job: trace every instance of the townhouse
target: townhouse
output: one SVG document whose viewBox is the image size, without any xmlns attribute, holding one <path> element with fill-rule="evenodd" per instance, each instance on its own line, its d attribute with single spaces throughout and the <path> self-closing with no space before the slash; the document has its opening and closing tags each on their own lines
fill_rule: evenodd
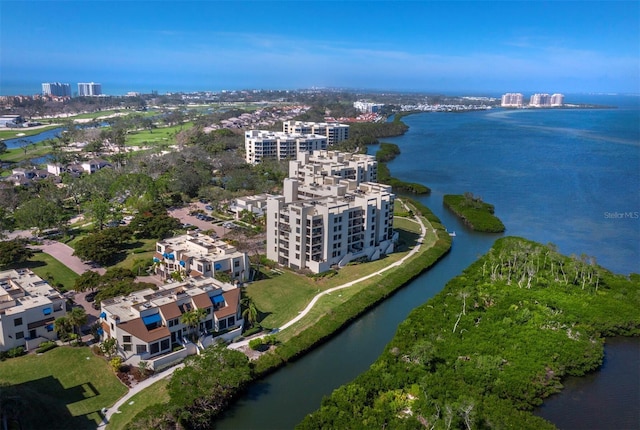
<svg viewBox="0 0 640 430">
<path fill-rule="evenodd" d="M 7 350 L 21 346 L 29 350 L 36 347 L 44 341 L 57 339 L 57 335 L 54 329 L 54 319 L 66 315 L 65 299 L 61 294 L 45 281 L 28 269 L 19 269 L 0 272 L 0 350 Z"/>
<path fill-rule="evenodd" d="M 103 340 L 113 338 L 117 340 L 117 353 L 128 362 L 135 364 L 142 360 L 147 361 L 153 369 L 158 368 L 163 361 L 182 358 L 187 355 L 195 353 L 197 348 L 202 348 L 212 343 L 216 336 L 226 334 L 236 336 L 240 334 L 243 323 L 240 308 L 240 290 L 236 286 L 211 278 L 200 277 L 163 285 L 156 290 L 152 289 L 140 290 L 127 295 L 101 301 L 100 334 Z M 182 316 L 195 310 L 202 310 L 203 317 L 192 326 L 187 325 Z M 177 348 L 181 357 L 176 357 L 174 352 Z"/>
<path fill-rule="evenodd" d="M 250 262 L 247 254 L 239 251 L 232 245 L 202 233 L 190 233 L 166 239 L 156 243 L 156 252 L 153 258 L 156 274 L 160 275 L 162 279 L 171 279 L 177 271 L 183 277 L 214 277 L 218 274 L 222 274 L 235 282 L 244 282 L 249 279 L 250 271 Z"/>
</svg>

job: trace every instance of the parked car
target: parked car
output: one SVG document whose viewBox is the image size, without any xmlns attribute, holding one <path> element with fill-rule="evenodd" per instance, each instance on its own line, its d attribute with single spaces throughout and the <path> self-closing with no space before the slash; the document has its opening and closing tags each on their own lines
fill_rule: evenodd
<svg viewBox="0 0 640 430">
<path fill-rule="evenodd" d="M 98 291 L 94 291 L 89 293 L 85 296 L 85 300 L 88 302 L 94 302 L 95 298 L 98 293 Z"/>
<path fill-rule="evenodd" d="M 212 211 L 213 209 L 214 208 L 210 205 L 206 205 L 205 208 L 207 210 Z"/>
</svg>

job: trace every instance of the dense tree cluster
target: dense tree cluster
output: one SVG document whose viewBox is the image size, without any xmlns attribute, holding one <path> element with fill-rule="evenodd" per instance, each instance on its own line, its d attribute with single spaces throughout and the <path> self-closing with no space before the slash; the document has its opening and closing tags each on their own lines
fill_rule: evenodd
<svg viewBox="0 0 640 430">
<path fill-rule="evenodd" d="M 444 205 L 465 221 L 468 226 L 474 230 L 482 232 L 496 233 L 505 231 L 505 227 L 501 220 L 494 215 L 494 205 L 482 201 L 482 197 L 476 196 L 469 192 L 466 192 L 462 195 L 443 195 L 443 201 Z"/>
<path fill-rule="evenodd" d="M 443 291 L 410 314 L 381 356 L 368 371 L 323 400 L 321 409 L 306 418 L 298 428 L 376 428 L 413 429 L 422 427 L 438 429 L 507 428 L 536 429 L 554 427 L 528 412 L 545 397 L 560 390 L 563 376 L 583 374 L 598 367 L 603 359 L 603 335 L 640 335 L 640 277 L 636 275 L 628 278 L 610 273 L 589 259 L 562 256 L 551 246 L 546 246 L 516 238 L 498 240 L 491 251 L 447 284 Z"/>
<path fill-rule="evenodd" d="M 252 378 L 252 370 L 248 359 L 242 352 L 228 349 L 223 345 L 215 345 L 205 349 L 201 355 L 191 356 L 186 359 L 185 366 L 174 373 L 168 385 L 168 390 L 170 397 L 170 403 L 152 406 L 137 415 L 128 428 L 133 429 L 208 429 L 212 427 L 212 421 L 245 387 Z"/>
</svg>

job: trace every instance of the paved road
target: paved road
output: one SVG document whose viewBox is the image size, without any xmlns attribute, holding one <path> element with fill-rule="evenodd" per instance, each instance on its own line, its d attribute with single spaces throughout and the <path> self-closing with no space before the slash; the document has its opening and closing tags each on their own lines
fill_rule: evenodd
<svg viewBox="0 0 640 430">
<path fill-rule="evenodd" d="M 42 245 L 37 245 L 33 248 L 37 248 L 50 255 L 75 272 L 80 275 L 87 271 L 92 270 L 102 275 L 105 273 L 105 269 L 100 267 L 93 267 L 90 265 L 85 263 L 79 258 L 73 255 L 74 249 L 65 244 L 60 242 L 49 240 L 45 240 Z"/>
</svg>

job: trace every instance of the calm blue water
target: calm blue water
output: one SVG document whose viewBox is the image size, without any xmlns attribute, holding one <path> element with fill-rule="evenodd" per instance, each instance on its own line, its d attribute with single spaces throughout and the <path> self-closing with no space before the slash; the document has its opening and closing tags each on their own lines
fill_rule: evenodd
<svg viewBox="0 0 640 430">
<path fill-rule="evenodd" d="M 58 138 L 63 128 L 56 128 L 50 130 L 44 131 L 38 134 L 30 136 L 25 136 L 11 139 L 3 140 L 8 149 L 13 149 L 22 147 L 23 143 L 26 142 L 27 144 L 38 143 L 44 141 L 48 139 L 53 139 Z"/>
<path fill-rule="evenodd" d="M 614 218 L 605 214 L 640 212 L 640 111 L 637 98 L 617 99 L 598 97 L 571 101 L 577 103 L 615 104 L 624 107 L 609 110 L 495 111 L 458 114 L 418 114 L 403 119 L 411 128 L 405 136 L 387 140 L 399 144 L 402 154 L 390 164 L 391 172 L 400 179 L 420 182 L 432 188 L 433 195 L 419 199 L 432 209 L 449 229 L 457 232 L 451 252 L 433 268 L 341 332 L 327 343 L 256 384 L 216 425 L 216 429 L 292 429 L 305 415 L 319 408 L 322 397 L 366 370 L 382 351 L 408 313 L 441 290 L 447 281 L 458 274 L 488 249 L 499 235 L 478 234 L 468 230 L 442 206 L 442 194 L 470 191 L 493 203 L 508 229 L 507 234 L 524 236 L 544 243 L 553 241 L 565 253 L 596 255 L 599 263 L 619 273 L 640 272 L 640 220 L 632 217 Z M 622 360 L 607 359 L 598 379 L 600 387 L 593 389 L 589 378 L 568 382 L 566 391 L 550 400 L 539 413 L 564 428 L 638 428 L 640 399 L 637 390 L 618 383 L 620 373 L 633 383 L 639 380 L 638 338 L 630 346 L 623 344 L 624 351 L 629 351 Z M 616 345 L 606 349 L 609 358 L 622 354 Z M 599 400 L 598 421 L 591 421 L 594 406 Z M 628 412 L 623 414 L 609 403 L 623 404 Z M 602 392 L 613 394 L 603 400 Z"/>
<path fill-rule="evenodd" d="M 388 165 L 393 174 L 401 179 L 423 183 L 432 188 L 433 194 L 428 200 L 431 206 L 440 205 L 442 194 L 470 191 L 495 205 L 497 214 L 507 226 L 507 234 L 522 236 L 544 243 L 553 242 L 565 253 L 586 254 L 597 257 L 599 263 L 616 272 L 627 273 L 640 271 L 640 110 L 635 106 L 603 110 L 500 110 L 459 114 L 434 113 L 409 116 L 404 121 L 412 128 L 405 136 L 389 139 L 400 146 L 402 155 Z"/>
</svg>

